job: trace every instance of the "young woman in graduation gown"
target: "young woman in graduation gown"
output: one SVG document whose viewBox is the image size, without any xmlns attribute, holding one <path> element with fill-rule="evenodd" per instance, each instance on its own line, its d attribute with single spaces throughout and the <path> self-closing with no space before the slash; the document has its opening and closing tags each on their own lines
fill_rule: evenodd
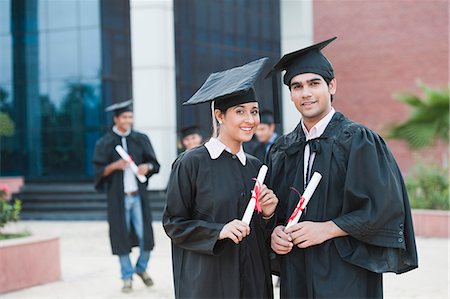
<svg viewBox="0 0 450 299">
<path fill-rule="evenodd" d="M 258 105 L 253 88 L 245 90 L 257 77 L 266 60 L 265 58 L 242 67 L 210 75 L 216 78 L 215 85 L 210 85 L 209 78 L 199 91 L 186 104 L 214 100 L 212 107 L 214 124 L 219 123 L 218 136 L 212 138 L 203 145 L 185 152 L 174 162 L 167 192 L 167 203 L 163 217 L 163 224 L 166 232 L 172 241 L 173 272 L 176 298 L 273 298 L 273 293 L 270 270 L 268 234 L 273 226 L 273 216 L 278 198 L 263 184 L 259 199 L 262 210 L 260 214 L 254 213 L 249 226 L 241 220 L 250 198 L 257 174 L 262 164 L 258 159 L 243 152 L 242 143 L 251 139 L 259 122 Z M 236 78 L 247 82 L 243 88 Z"/>
</svg>

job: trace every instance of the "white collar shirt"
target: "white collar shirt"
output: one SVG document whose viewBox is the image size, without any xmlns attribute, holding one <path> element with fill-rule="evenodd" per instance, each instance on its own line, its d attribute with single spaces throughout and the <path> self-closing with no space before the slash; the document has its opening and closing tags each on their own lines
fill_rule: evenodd
<svg viewBox="0 0 450 299">
<path fill-rule="evenodd" d="M 232 154 L 231 150 L 217 138 L 211 138 L 209 141 L 204 144 L 211 158 L 211 159 L 215 160 L 216 159 L 221 155 L 223 151 L 226 151 Z M 233 156 L 236 156 L 244 167 L 246 164 L 246 156 L 242 146 L 242 144 L 238 152 Z"/>
<path fill-rule="evenodd" d="M 128 167 L 124 169 L 123 176 L 124 193 L 129 193 L 138 191 L 138 186 L 135 175 L 132 171 L 130 167 L 128 165 Z M 113 126 L 112 131 L 122 138 L 121 139 L 122 146 L 127 153 L 128 151 L 128 147 L 126 139 L 130 134 L 131 133 L 131 129 L 130 129 L 125 132 L 120 132 L 116 126 Z"/>
<path fill-rule="evenodd" d="M 308 131 L 304 124 L 303 120 L 301 121 L 301 125 L 307 141 L 321 136 L 330 122 L 335 112 L 334 108 L 332 107 L 329 113 L 324 117 L 317 123 Z M 316 153 L 310 153 L 310 147 L 307 143 L 304 150 L 304 176 L 305 188 L 308 179 L 307 175 L 312 169 Z M 309 164 L 309 169 L 307 168 Z"/>
</svg>

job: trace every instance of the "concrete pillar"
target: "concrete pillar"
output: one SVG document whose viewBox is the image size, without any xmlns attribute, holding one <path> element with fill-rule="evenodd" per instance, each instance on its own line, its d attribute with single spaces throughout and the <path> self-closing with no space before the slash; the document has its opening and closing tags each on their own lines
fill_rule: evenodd
<svg viewBox="0 0 450 299">
<path fill-rule="evenodd" d="M 173 0 L 130 0 L 132 60 L 133 91 L 134 107 L 135 129 L 147 134 L 150 138 L 158 159 L 161 165 L 160 173 L 151 178 L 149 186 L 151 190 L 160 190 L 165 189 L 170 173 L 171 165 L 176 157 L 176 103 L 175 80 L 175 56 L 174 33 Z"/>
<path fill-rule="evenodd" d="M 295 1 L 293 0 L 280 0 L 281 10 L 281 51 L 282 55 L 302 48 L 312 44 L 313 42 L 313 0 L 307 0 Z M 300 119 L 300 114 L 296 109 L 290 99 L 289 89 L 283 83 L 281 90 L 282 98 L 283 127 L 285 133 L 292 131 L 298 123 Z"/>
</svg>

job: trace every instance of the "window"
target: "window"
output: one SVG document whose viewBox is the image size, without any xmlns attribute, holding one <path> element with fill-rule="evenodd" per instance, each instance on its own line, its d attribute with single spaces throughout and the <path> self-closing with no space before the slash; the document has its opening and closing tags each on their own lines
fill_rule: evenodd
<svg viewBox="0 0 450 299">
<path fill-rule="evenodd" d="M 176 75 L 178 127 L 182 127 L 196 124 L 202 126 L 202 133 L 206 136 L 210 135 L 210 109 L 208 105 L 204 104 L 197 107 L 182 107 L 181 103 L 190 98 L 206 79 L 210 73 L 241 65 L 265 56 L 270 58 L 269 64 L 273 64 L 280 58 L 280 7 L 279 0 L 244 0 L 222 1 L 192 0 L 174 0 L 175 25 Z M 261 108 L 272 109 L 272 94 L 270 82 L 261 80 L 256 86 L 257 93 L 261 96 Z"/>
<path fill-rule="evenodd" d="M 131 94 L 131 62 L 129 8 L 129 1 L 117 0 L 102 1 L 98 0 L 80 0 L 46 1 L 25 0 L 21 1 L 3 0 L 0 4 L 0 97 L 2 97 L 1 111 L 8 113 L 16 124 L 16 131 L 13 137 L 1 139 L 0 148 L 1 153 L 0 168 L 0 175 L 25 175 L 27 179 L 70 180 L 92 177 L 92 167 L 91 162 L 96 140 L 101 136 L 110 122 L 104 114 L 103 107 L 110 102 L 129 98 Z"/>
</svg>

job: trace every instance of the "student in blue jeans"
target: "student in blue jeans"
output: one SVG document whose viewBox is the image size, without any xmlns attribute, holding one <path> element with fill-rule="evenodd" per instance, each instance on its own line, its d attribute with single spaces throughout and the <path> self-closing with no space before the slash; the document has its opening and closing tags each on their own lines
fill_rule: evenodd
<svg viewBox="0 0 450 299">
<path fill-rule="evenodd" d="M 132 289 L 132 277 L 135 272 L 142 279 L 146 286 L 153 286 L 153 281 L 146 272 L 147 264 L 154 245 L 150 202 L 148 196 L 147 186 L 148 178 L 159 171 L 159 165 L 149 139 L 146 135 L 132 130 L 133 115 L 131 100 L 109 106 L 106 111 L 114 111 L 114 127 L 97 141 L 93 161 L 95 176 L 95 186 L 97 190 L 107 192 L 109 233 L 113 255 L 119 255 L 122 278 L 124 283 L 122 291 L 128 294 Z M 146 182 L 140 182 L 131 169 L 128 161 L 122 159 L 115 149 L 117 145 L 121 145 L 124 150 L 131 156 L 138 168 L 138 173 L 147 178 Z M 134 268 L 128 255 L 134 246 L 140 246 L 140 256 Z"/>
<path fill-rule="evenodd" d="M 135 270 L 133 267 L 130 258 L 128 254 L 119 256 L 120 263 L 121 267 L 121 271 L 122 279 L 125 280 L 131 279 L 134 273 L 145 273 L 150 256 L 150 251 L 144 249 L 143 228 L 142 207 L 141 203 L 141 199 L 139 195 L 125 195 L 125 218 L 127 226 L 127 231 L 130 232 L 130 226 L 133 225 L 134 230 L 138 238 L 139 242 L 140 251 L 140 255 L 136 263 Z M 153 283 L 149 277 L 150 281 L 146 283 L 152 285 Z"/>
</svg>

